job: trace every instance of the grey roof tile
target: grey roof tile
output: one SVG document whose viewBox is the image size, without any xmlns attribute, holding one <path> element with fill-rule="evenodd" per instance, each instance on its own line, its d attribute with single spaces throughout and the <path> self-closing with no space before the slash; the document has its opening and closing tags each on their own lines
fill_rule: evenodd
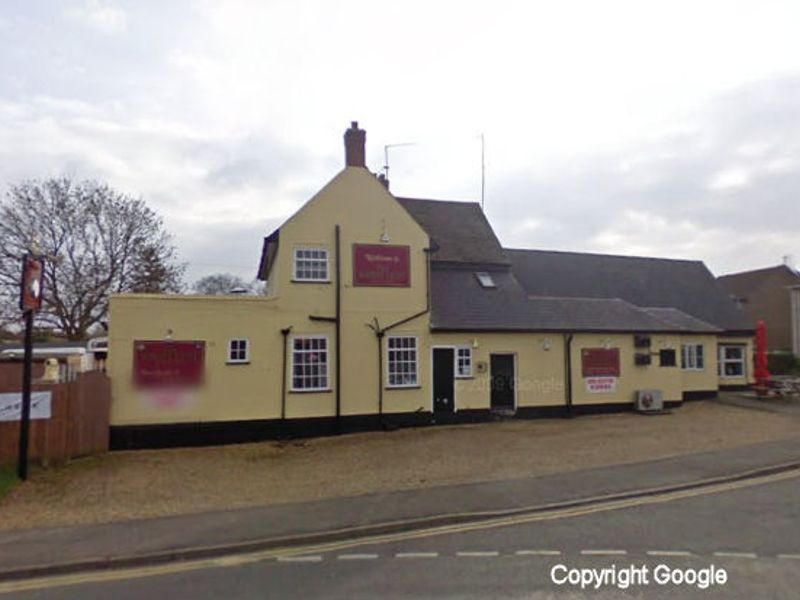
<svg viewBox="0 0 800 600">
<path fill-rule="evenodd" d="M 508 260 L 492 228 L 478 203 L 469 202 L 420 199 L 397 197 L 398 201 L 428 234 L 435 249 L 431 256 L 432 260 L 442 262 L 482 264 L 508 264 Z"/>
<path fill-rule="evenodd" d="M 512 270 L 521 285 L 532 295 L 572 297 L 619 298 L 641 307 L 661 307 L 676 308 L 696 318 L 727 331 L 753 331 L 754 325 L 734 304 L 701 261 L 694 261 L 550 251 L 509 249 L 505 251 L 512 264 Z"/>
</svg>

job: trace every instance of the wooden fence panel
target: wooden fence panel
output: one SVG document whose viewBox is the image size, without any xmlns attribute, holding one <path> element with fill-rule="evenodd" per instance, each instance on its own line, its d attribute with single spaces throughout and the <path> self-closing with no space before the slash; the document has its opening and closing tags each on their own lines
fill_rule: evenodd
<svg viewBox="0 0 800 600">
<path fill-rule="evenodd" d="M 110 379 L 103 373 L 96 371 L 79 374 L 74 382 L 33 386 L 34 391 L 52 391 L 51 419 L 31 420 L 30 459 L 42 463 L 61 462 L 74 457 L 103 452 L 108 449 L 110 413 Z M 20 421 L 0 422 L 0 464 L 12 463 L 16 461 L 19 438 Z M 16 392 L 20 390 L 19 384 L 12 384 L 8 380 L 0 382 L 0 392 Z"/>
</svg>

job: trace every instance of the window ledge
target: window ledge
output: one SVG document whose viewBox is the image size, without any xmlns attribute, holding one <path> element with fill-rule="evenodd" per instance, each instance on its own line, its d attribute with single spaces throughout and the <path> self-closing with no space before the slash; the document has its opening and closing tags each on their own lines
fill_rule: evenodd
<svg viewBox="0 0 800 600">
<path fill-rule="evenodd" d="M 237 361 L 232 361 L 228 360 L 230 361 L 226 361 L 226 365 L 232 365 L 230 366 L 241 365 L 249 365 L 250 361 L 249 360 Z"/>
<path fill-rule="evenodd" d="M 421 389 L 422 386 L 418 384 L 417 385 L 397 386 L 385 386 L 385 391 L 408 390 Z"/>
<path fill-rule="evenodd" d="M 294 278 L 290 280 L 292 283 L 309 284 L 331 284 L 331 279 L 323 280 L 314 280 L 294 279 Z"/>
<path fill-rule="evenodd" d="M 327 388 L 323 389 L 292 389 L 288 390 L 288 393 L 293 394 L 304 394 L 325 393 L 329 393 L 333 391 L 332 388 Z"/>
</svg>

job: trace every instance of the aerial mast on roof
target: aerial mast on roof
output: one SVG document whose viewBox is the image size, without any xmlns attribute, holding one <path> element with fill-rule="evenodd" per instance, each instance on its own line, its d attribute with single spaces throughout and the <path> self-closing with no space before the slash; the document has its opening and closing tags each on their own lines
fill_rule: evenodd
<svg viewBox="0 0 800 600">
<path fill-rule="evenodd" d="M 481 207 L 484 211 L 485 195 L 485 141 L 484 134 L 482 133 L 480 134 L 481 146 Z"/>
<path fill-rule="evenodd" d="M 383 170 L 385 179 L 388 181 L 389 179 L 389 149 L 393 148 L 416 145 L 416 142 L 405 142 L 403 143 L 388 144 L 384 146 L 384 156 L 385 160 Z"/>
</svg>

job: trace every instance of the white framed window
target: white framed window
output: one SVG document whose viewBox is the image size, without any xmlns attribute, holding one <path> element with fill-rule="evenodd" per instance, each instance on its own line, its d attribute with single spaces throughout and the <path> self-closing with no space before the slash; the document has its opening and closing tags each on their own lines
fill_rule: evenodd
<svg viewBox="0 0 800 600">
<path fill-rule="evenodd" d="M 472 377 L 472 349 L 473 348 L 466 346 L 456 348 L 455 359 L 456 363 L 455 368 L 455 376 L 458 378 L 468 378 Z"/>
<path fill-rule="evenodd" d="M 328 249 L 319 247 L 300 247 L 294 249 L 294 281 L 325 282 L 329 282 L 328 255 Z"/>
<path fill-rule="evenodd" d="M 291 391 L 325 391 L 329 390 L 328 355 L 328 340 L 326 336 L 295 336 L 292 340 L 292 352 Z"/>
<path fill-rule="evenodd" d="M 417 338 L 413 336 L 388 336 L 387 342 L 388 387 L 415 387 L 419 385 L 418 372 L 418 357 Z"/>
<path fill-rule="evenodd" d="M 735 378 L 744 377 L 746 372 L 745 367 L 745 345 L 720 345 L 719 350 L 719 375 L 723 378 Z"/>
<path fill-rule="evenodd" d="M 249 363 L 249 341 L 245 338 L 228 339 L 228 348 L 227 363 L 232 364 L 236 364 Z"/>
<path fill-rule="evenodd" d="M 683 370 L 694 370 L 699 371 L 704 370 L 704 346 L 701 344 L 683 344 L 682 348 L 681 365 Z"/>
</svg>

